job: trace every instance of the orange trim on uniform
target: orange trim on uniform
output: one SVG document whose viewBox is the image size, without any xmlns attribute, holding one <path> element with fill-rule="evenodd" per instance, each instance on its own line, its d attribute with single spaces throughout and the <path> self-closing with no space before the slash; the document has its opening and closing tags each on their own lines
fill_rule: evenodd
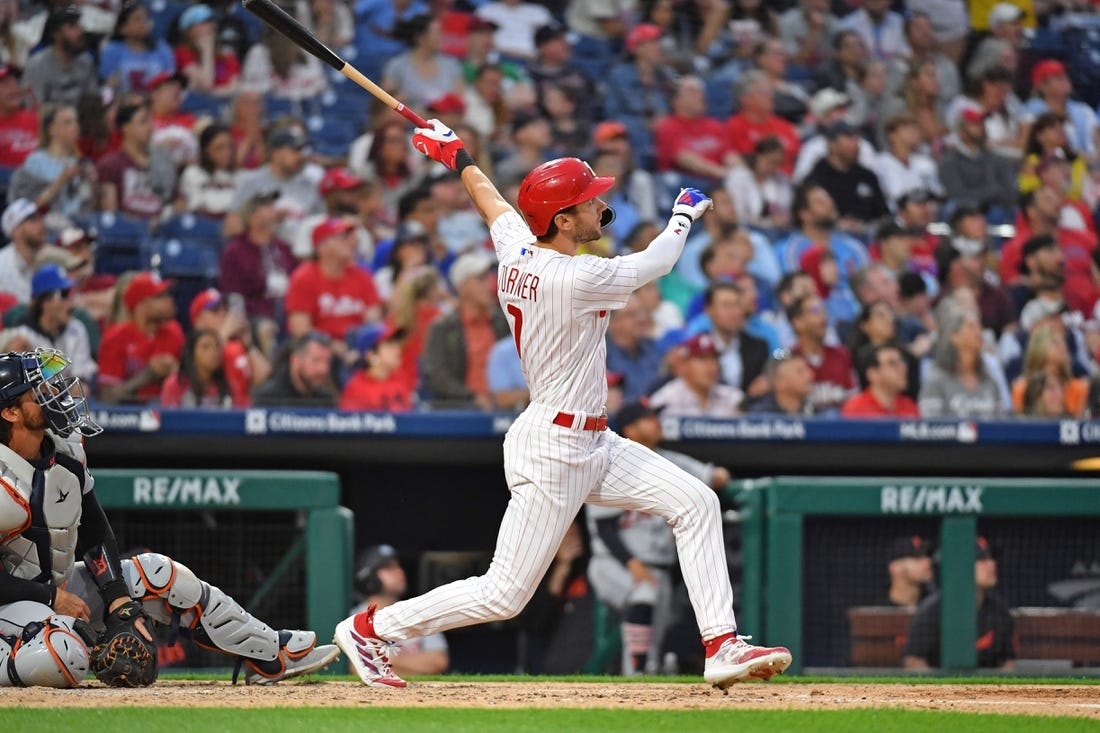
<svg viewBox="0 0 1100 733">
<path fill-rule="evenodd" d="M 157 586 L 149 582 L 140 563 L 137 561 L 136 556 L 131 556 L 131 560 L 133 564 L 138 570 L 139 575 L 144 585 L 159 596 L 160 594 L 156 590 Z M 176 566 L 174 562 L 169 560 L 171 567 L 171 574 L 166 584 L 160 587 L 164 589 L 170 588 L 174 581 L 176 574 Z"/>
<path fill-rule="evenodd" d="M 58 668 L 62 671 L 72 687 L 76 687 L 79 683 L 71 673 L 55 651 L 49 637 L 56 633 L 60 633 L 69 636 L 86 649 L 86 647 L 81 639 L 76 635 L 62 629 L 56 629 L 52 631 L 46 631 L 46 636 L 44 640 L 47 648 L 57 664 Z"/>
<path fill-rule="evenodd" d="M 295 653 L 286 648 L 281 649 L 281 653 L 284 653 L 288 658 L 296 660 L 304 657 L 310 653 L 314 648 L 315 644 L 314 644 L 302 651 Z"/>
<path fill-rule="evenodd" d="M 4 479 L 0 478 L 0 484 L 8 494 L 25 512 L 26 518 L 23 524 L 3 536 L 4 540 L 16 536 L 20 534 L 30 527 L 32 520 L 32 514 L 29 502 L 17 489 Z"/>
<path fill-rule="evenodd" d="M 254 660 L 247 660 L 248 666 L 252 668 L 255 672 L 266 678 L 275 678 L 284 673 L 286 669 L 286 664 L 282 652 L 286 650 L 281 650 L 279 654 L 277 655 L 276 660 L 280 662 L 280 668 L 276 671 L 270 674 L 259 668 Z"/>
</svg>

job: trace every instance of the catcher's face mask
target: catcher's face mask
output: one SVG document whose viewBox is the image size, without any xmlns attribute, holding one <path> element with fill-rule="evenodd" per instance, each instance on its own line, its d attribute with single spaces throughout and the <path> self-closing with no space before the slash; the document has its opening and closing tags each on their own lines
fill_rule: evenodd
<svg viewBox="0 0 1100 733">
<path fill-rule="evenodd" d="M 103 430 L 92 418 L 87 405 L 85 393 L 79 378 L 64 376 L 64 371 L 71 363 L 58 349 L 39 348 L 32 352 L 25 352 L 22 356 L 23 367 L 27 381 L 33 385 L 31 392 L 35 401 L 42 409 L 46 420 L 51 430 L 64 436 L 76 433 L 86 437 L 97 435 Z"/>
</svg>

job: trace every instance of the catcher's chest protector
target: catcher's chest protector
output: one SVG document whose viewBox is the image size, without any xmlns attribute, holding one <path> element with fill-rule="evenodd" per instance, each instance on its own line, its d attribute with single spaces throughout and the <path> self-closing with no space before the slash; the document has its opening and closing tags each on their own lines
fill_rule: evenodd
<svg viewBox="0 0 1100 733">
<path fill-rule="evenodd" d="M 83 471 L 81 464 L 75 458 L 59 453 L 47 470 L 38 470 L 6 446 L 0 444 L 0 557 L 5 571 L 17 577 L 49 583 L 60 588 L 73 573 L 78 526 L 80 521 L 83 495 L 81 478 L 73 471 Z"/>
</svg>

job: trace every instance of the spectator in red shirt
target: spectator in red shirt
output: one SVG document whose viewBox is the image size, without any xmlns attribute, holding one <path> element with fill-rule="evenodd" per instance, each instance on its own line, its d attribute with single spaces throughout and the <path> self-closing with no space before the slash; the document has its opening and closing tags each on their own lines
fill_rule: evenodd
<svg viewBox="0 0 1100 733">
<path fill-rule="evenodd" d="M 224 294 L 239 293 L 244 299 L 247 316 L 251 319 L 269 319 L 278 323 L 283 298 L 287 293 L 290 275 L 298 264 L 288 244 L 276 236 L 281 216 L 274 203 L 280 196 L 278 191 L 271 189 L 258 192 L 246 201 L 239 214 L 245 225 L 245 231 L 228 242 L 220 260 L 219 288 Z"/>
<path fill-rule="evenodd" d="M 124 303 L 131 315 L 131 319 L 115 325 L 104 334 L 99 351 L 100 376 L 99 380 L 100 398 L 106 403 L 147 402 L 159 396 L 163 380 L 177 369 L 185 338 L 181 326 L 175 319 L 175 305 L 168 291 L 172 282 L 162 280 L 153 273 L 140 273 L 126 286 L 123 296 Z"/>
<path fill-rule="evenodd" d="M 236 295 L 236 307 L 229 308 L 229 299 L 216 289 L 210 288 L 196 295 L 189 308 L 191 330 L 209 330 L 217 332 L 223 342 L 222 357 L 226 376 L 233 394 L 246 393 L 270 377 L 272 369 L 269 358 L 253 344 L 248 323 L 244 313 L 243 302 Z"/>
<path fill-rule="evenodd" d="M 231 384 L 227 377 L 225 364 L 223 360 L 223 345 L 217 331 L 202 329 L 192 331 L 188 336 L 184 346 L 179 369 L 164 380 L 160 395 L 160 402 L 163 407 L 214 408 L 246 407 L 250 404 L 247 388 L 240 384 Z"/>
<path fill-rule="evenodd" d="M 880 345 L 866 344 L 857 355 L 863 377 L 868 385 L 866 389 L 846 401 L 840 413 L 845 417 L 869 418 L 884 417 L 917 418 L 921 416 L 915 401 L 903 394 L 908 385 L 908 367 L 899 348 L 891 345 Z"/>
<path fill-rule="evenodd" d="M 121 147 L 98 160 L 97 169 L 100 186 L 100 208 L 104 211 L 117 211 L 133 217 L 149 220 L 158 217 L 166 206 L 172 202 L 175 193 L 177 180 L 176 168 L 167 149 L 151 144 L 153 128 L 149 104 L 145 99 L 125 100 L 118 108 L 115 118 L 117 127 L 121 134 Z"/>
<path fill-rule="evenodd" d="M 20 84 L 21 72 L 18 68 L 8 65 L 0 65 L 0 168 L 15 168 L 21 166 L 29 154 L 37 148 L 39 143 L 39 126 L 37 109 L 26 106 L 26 91 Z"/>
<path fill-rule="evenodd" d="M 682 185 L 709 189 L 721 182 L 736 161 L 736 155 L 730 150 L 726 130 L 720 121 L 706 114 L 705 86 L 697 76 L 680 77 L 676 84 L 676 90 L 671 102 L 672 112 L 657 121 L 654 132 L 658 171 L 665 172 L 671 171 L 680 174 Z"/>
<path fill-rule="evenodd" d="M 315 226 L 312 237 L 316 258 L 302 263 L 292 274 L 286 297 L 287 329 L 291 336 L 298 337 L 312 330 L 318 330 L 332 337 L 337 355 L 344 356 L 348 346 L 343 340 L 351 328 L 379 320 L 382 314 L 381 301 L 376 291 L 372 276 L 355 264 L 356 228 L 354 221 L 346 218 L 330 218 Z"/>
<path fill-rule="evenodd" d="M 787 317 L 798 341 L 792 353 L 804 357 L 814 373 L 814 389 L 810 400 L 817 413 L 838 410 L 844 402 L 855 390 L 856 385 L 850 355 L 844 347 L 826 345 L 825 338 L 828 327 L 826 308 L 820 297 L 814 295 L 797 299 L 787 308 Z"/>
<path fill-rule="evenodd" d="M 758 141 L 768 136 L 775 136 L 783 145 L 785 153 L 782 171 L 790 176 L 801 144 L 797 129 L 790 123 L 774 114 L 774 93 L 771 82 L 763 71 L 753 70 L 745 73 L 738 81 L 740 93 L 740 111 L 726 122 L 728 137 L 735 153 L 745 157 L 752 152 Z"/>
<path fill-rule="evenodd" d="M 341 394 L 339 409 L 353 411 L 406 412 L 412 409 L 413 386 L 408 383 L 401 371 L 403 330 L 371 323 L 362 329 L 356 344 L 357 350 L 363 354 L 364 366 L 352 375 Z"/>
</svg>

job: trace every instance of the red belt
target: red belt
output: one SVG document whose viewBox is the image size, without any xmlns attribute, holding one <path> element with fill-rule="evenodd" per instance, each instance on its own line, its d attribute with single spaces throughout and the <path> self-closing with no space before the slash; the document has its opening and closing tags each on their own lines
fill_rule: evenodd
<svg viewBox="0 0 1100 733">
<path fill-rule="evenodd" d="M 604 431 L 607 427 L 608 419 L 606 415 L 600 416 L 589 416 L 585 419 L 581 429 L 585 431 Z M 572 428 L 575 421 L 575 416 L 569 413 L 563 412 L 559 412 L 554 418 L 552 422 L 556 425 L 567 428 Z"/>
</svg>

